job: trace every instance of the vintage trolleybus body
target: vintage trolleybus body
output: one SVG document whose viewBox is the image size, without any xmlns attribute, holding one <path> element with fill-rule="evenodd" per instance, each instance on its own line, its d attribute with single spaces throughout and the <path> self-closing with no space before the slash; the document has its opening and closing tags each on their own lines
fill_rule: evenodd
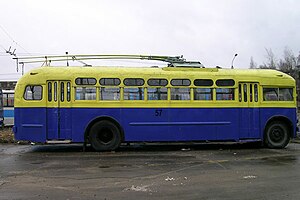
<svg viewBox="0 0 300 200">
<path fill-rule="evenodd" d="M 104 67 L 43 67 L 29 71 L 18 81 L 15 91 L 15 139 L 46 143 L 61 141 L 77 143 L 90 143 L 97 150 L 114 150 L 123 142 L 173 142 L 196 141 L 234 141 L 239 142 L 260 141 L 272 148 L 282 148 L 286 146 L 291 138 L 295 137 L 296 131 L 296 97 L 295 80 L 287 74 L 274 70 L 250 70 L 180 67 L 146 68 Z"/>
<path fill-rule="evenodd" d="M 14 90 L 3 90 L 3 107 L 4 125 L 7 126 L 13 126 L 14 124 Z"/>
</svg>

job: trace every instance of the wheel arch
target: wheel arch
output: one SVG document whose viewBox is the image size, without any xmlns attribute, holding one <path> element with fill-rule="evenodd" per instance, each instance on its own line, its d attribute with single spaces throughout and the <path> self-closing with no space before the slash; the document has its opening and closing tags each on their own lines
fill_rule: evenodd
<svg viewBox="0 0 300 200">
<path fill-rule="evenodd" d="M 120 124 L 117 120 L 110 116 L 100 116 L 98 117 L 97 117 L 90 121 L 85 129 L 84 135 L 84 139 L 85 143 L 88 143 L 89 141 L 89 133 L 92 126 L 97 122 L 105 120 L 109 121 L 115 124 L 118 128 L 121 134 L 121 142 L 125 141 L 124 140 L 124 131 L 121 125 Z"/>
<path fill-rule="evenodd" d="M 280 116 L 280 115 L 278 116 L 274 116 L 267 121 L 264 127 L 263 135 L 265 139 L 265 136 L 267 128 L 269 125 L 270 124 L 275 121 L 279 121 L 282 122 L 287 125 L 287 126 L 289 130 L 289 135 L 291 139 L 293 136 L 293 124 L 291 120 L 285 116 Z"/>
</svg>

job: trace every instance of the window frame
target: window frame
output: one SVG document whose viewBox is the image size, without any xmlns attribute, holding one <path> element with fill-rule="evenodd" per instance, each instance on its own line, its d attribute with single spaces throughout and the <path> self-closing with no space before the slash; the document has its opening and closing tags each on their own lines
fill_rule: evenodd
<svg viewBox="0 0 300 200">
<path fill-rule="evenodd" d="M 227 102 L 231 101 L 235 101 L 236 100 L 235 95 L 236 91 L 235 93 L 236 88 L 232 87 L 219 87 L 215 88 L 215 96 L 216 94 L 215 99 L 217 101 L 229 101 Z M 232 99 L 225 99 L 221 98 L 223 99 L 218 99 L 218 94 L 229 95 L 231 94 L 232 95 Z M 223 92 L 218 92 L 219 89 L 223 89 L 221 90 L 227 89 L 232 91 L 231 93 Z"/>
<path fill-rule="evenodd" d="M 109 86 L 111 87 L 99 87 L 99 100 L 102 101 L 120 101 L 121 99 L 121 88 L 119 87 L 113 86 Z M 103 89 L 117 89 L 119 90 L 117 94 L 118 94 L 118 99 L 103 99 L 102 90 Z M 115 94 L 114 92 L 113 94 Z"/>
<path fill-rule="evenodd" d="M 212 87 L 214 85 L 214 81 L 211 79 L 194 79 L 193 84 L 197 87 Z M 205 83 L 206 81 L 206 84 L 198 84 L 197 82 L 200 82 Z M 211 84 L 207 84 L 208 82 Z"/>
<path fill-rule="evenodd" d="M 212 87 L 197 87 L 193 88 L 193 94 L 194 92 L 193 96 L 194 94 L 193 99 L 195 101 L 213 101 L 214 99 L 214 88 Z M 208 99 L 196 99 L 197 93 L 196 95 L 197 89 L 208 89 L 211 91 L 208 93 L 209 92 L 198 93 L 198 95 L 202 94 L 206 95 L 206 94 L 210 94 L 210 97 L 212 98 Z"/>
<path fill-rule="evenodd" d="M 84 85 L 96 85 L 97 81 L 96 78 L 90 77 L 77 77 L 75 80 L 75 84 L 77 85 L 81 85 L 79 86 Z M 93 80 L 95 82 L 93 83 L 89 83 L 89 80 Z M 87 81 L 87 84 L 82 82 L 85 80 Z M 78 80 L 82 81 L 78 83 L 77 79 Z"/>
<path fill-rule="evenodd" d="M 145 89 L 144 87 L 140 87 L 136 86 L 137 87 L 132 86 L 130 87 L 124 87 L 123 90 L 123 100 L 126 101 L 145 101 Z M 142 95 L 139 95 L 139 99 L 130 99 L 128 98 L 127 100 L 127 96 L 125 99 L 125 93 L 129 93 L 128 92 L 124 90 L 128 90 L 126 89 L 138 89 L 138 93 Z M 141 89 L 141 93 L 140 91 Z M 135 94 L 134 92 L 133 94 Z"/>
<path fill-rule="evenodd" d="M 86 85 L 84 86 L 74 87 L 74 92 L 75 90 L 74 94 L 75 96 L 74 100 L 77 101 L 96 101 L 97 99 L 97 87 L 95 86 L 90 86 L 92 85 L 86 86 Z M 86 92 L 78 93 L 77 92 L 77 88 L 81 88 L 82 90 L 86 90 L 87 88 L 90 89 L 94 89 L 95 91 L 94 93 L 90 93 L 90 94 L 94 94 L 95 96 L 95 98 L 91 99 L 87 99 L 85 98 Z M 77 99 L 77 94 L 82 94 L 84 95 L 84 99 Z"/>
<path fill-rule="evenodd" d="M 26 101 L 42 101 L 43 99 L 43 86 L 41 85 L 26 85 L 25 89 L 24 87 L 23 99 Z M 41 91 L 40 92 L 40 97 L 39 99 L 35 99 L 33 95 L 35 94 L 32 93 L 31 96 L 32 94 L 32 99 L 27 99 L 26 96 L 27 88 L 29 87 L 40 87 Z M 34 91 L 30 89 L 31 91 L 32 92 Z"/>
<path fill-rule="evenodd" d="M 234 79 L 217 79 L 215 82 L 216 86 L 221 87 L 234 87 L 236 83 Z"/>
<path fill-rule="evenodd" d="M 131 87 L 140 86 L 144 86 L 145 82 L 146 81 L 142 78 L 125 78 L 123 81 L 124 86 Z M 127 81 L 131 81 L 134 80 L 135 82 L 135 84 L 129 83 L 127 83 Z M 140 81 L 143 83 L 138 83 L 138 81 Z"/>
<path fill-rule="evenodd" d="M 171 79 L 170 83 L 172 86 L 181 87 L 186 87 L 191 85 L 191 80 L 187 78 L 173 78 L 175 79 Z M 181 81 L 181 84 L 174 83 L 174 81 Z M 189 83 L 184 84 L 184 81 L 186 81 Z"/>
<path fill-rule="evenodd" d="M 148 86 L 152 86 L 153 88 L 156 87 L 166 87 L 169 83 L 169 81 L 167 79 L 163 78 L 151 78 L 147 80 L 147 82 Z M 154 84 L 150 83 L 152 81 L 156 81 L 160 82 L 158 84 Z M 162 81 L 165 81 L 164 85 L 163 83 L 162 85 Z"/>
<path fill-rule="evenodd" d="M 192 100 L 191 98 L 192 96 L 191 91 L 192 91 L 190 87 L 171 87 L 170 90 L 170 100 L 173 101 L 185 101 L 183 102 L 187 101 L 191 101 Z M 186 99 L 174 99 L 172 98 L 173 96 L 172 90 L 179 90 L 181 89 L 187 89 L 188 91 L 189 96 L 188 97 L 190 98 Z M 180 94 L 184 94 L 186 93 L 182 93 Z"/>
<path fill-rule="evenodd" d="M 263 93 L 262 98 L 263 102 L 293 102 L 294 100 L 294 93 L 293 93 L 295 88 L 291 87 L 285 87 L 279 86 L 279 87 L 266 86 L 268 87 L 263 87 L 262 90 L 262 95 Z M 280 100 L 280 90 L 282 90 L 285 89 L 292 90 L 290 94 L 291 94 L 291 100 Z M 277 99 L 275 100 L 266 100 L 265 95 L 265 90 L 268 90 L 273 89 L 273 92 L 274 90 L 277 97 Z"/>
<path fill-rule="evenodd" d="M 101 86 L 119 86 L 121 83 L 121 79 L 119 78 L 100 78 L 99 83 Z M 113 80 L 113 83 L 115 84 L 106 84 L 105 81 L 109 80 L 107 79 L 112 80 Z M 104 81 L 104 83 L 102 83 L 100 82 Z M 118 81 L 118 82 L 116 85 L 116 81 Z"/>
<path fill-rule="evenodd" d="M 158 87 L 152 86 L 154 87 L 147 87 L 147 100 L 152 101 L 167 101 L 168 99 L 168 87 Z M 157 99 L 153 99 L 149 98 L 149 94 L 154 94 L 158 96 L 159 97 L 160 97 L 163 95 L 161 94 L 166 95 L 166 99 L 159 98 Z M 166 93 L 163 93 L 160 91 L 158 93 L 158 90 L 164 89 L 162 88 L 166 89 Z M 149 93 L 149 89 L 156 89 L 156 93 L 154 92 Z"/>
</svg>

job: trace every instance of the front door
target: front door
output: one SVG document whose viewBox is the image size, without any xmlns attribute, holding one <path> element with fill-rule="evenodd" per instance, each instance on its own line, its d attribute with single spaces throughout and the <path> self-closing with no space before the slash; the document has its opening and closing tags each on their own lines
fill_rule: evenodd
<svg viewBox="0 0 300 200">
<path fill-rule="evenodd" d="M 240 133 L 239 137 L 241 140 L 246 139 L 255 139 L 260 138 L 259 131 L 259 91 L 258 93 L 259 88 L 259 84 L 254 82 L 240 82 L 239 85 L 239 102 L 241 106 L 239 115 L 239 121 Z"/>
<path fill-rule="evenodd" d="M 66 140 L 72 138 L 71 131 L 71 93 L 71 85 L 70 81 L 62 81 L 55 80 L 47 82 L 47 140 Z"/>
</svg>

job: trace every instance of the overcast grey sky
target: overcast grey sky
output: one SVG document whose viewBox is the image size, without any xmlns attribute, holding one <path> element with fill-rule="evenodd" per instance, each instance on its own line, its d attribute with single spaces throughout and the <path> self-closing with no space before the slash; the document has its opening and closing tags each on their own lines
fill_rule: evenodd
<svg viewBox="0 0 300 200">
<path fill-rule="evenodd" d="M 282 56 L 284 48 L 288 46 L 297 56 L 300 50 L 300 1 L 294 0 L 189 0 L 153 0 L 149 1 L 143 0 L 47 0 L 15 0 L 11 1 L 0 0 L 0 79 L 7 79 L 20 75 L 16 71 L 15 62 L 5 54 L 5 50 L 12 46 L 18 56 L 54 54 L 63 54 L 67 51 L 71 54 L 140 54 L 163 55 L 182 55 L 189 60 L 199 60 L 207 67 L 221 66 L 225 68 L 230 67 L 232 58 L 235 53 L 239 54 L 235 61 L 236 68 L 248 68 L 251 55 L 258 64 L 265 62 L 266 48 L 271 48 L 278 59 Z M 33 67 L 28 63 L 25 68 L 26 72 Z"/>
</svg>

